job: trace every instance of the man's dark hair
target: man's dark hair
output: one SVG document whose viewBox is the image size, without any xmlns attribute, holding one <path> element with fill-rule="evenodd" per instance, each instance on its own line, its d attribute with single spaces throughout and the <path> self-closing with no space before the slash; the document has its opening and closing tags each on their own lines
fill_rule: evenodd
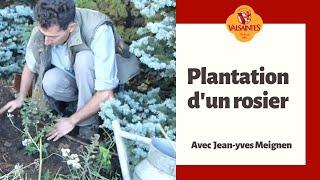
<svg viewBox="0 0 320 180">
<path fill-rule="evenodd" d="M 58 25 L 61 29 L 66 30 L 70 22 L 73 22 L 75 17 L 75 5 L 74 0 L 39 0 L 35 7 L 34 11 L 34 15 L 35 19 L 39 24 L 41 27 L 46 29 L 51 27 L 54 25 Z"/>
</svg>

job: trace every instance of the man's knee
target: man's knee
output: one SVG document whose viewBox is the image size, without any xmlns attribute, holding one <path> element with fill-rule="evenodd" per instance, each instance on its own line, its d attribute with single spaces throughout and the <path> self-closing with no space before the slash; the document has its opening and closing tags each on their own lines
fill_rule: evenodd
<svg viewBox="0 0 320 180">
<path fill-rule="evenodd" d="M 44 74 L 44 76 L 42 82 L 43 89 L 48 96 L 52 97 L 57 100 L 64 100 L 69 101 L 75 99 L 73 96 L 77 95 L 76 94 L 75 82 L 72 82 L 72 80 L 66 76 L 69 76 L 64 72 L 61 70 L 57 68 L 53 68 L 49 70 Z M 67 98 L 67 100 L 65 96 L 69 97 Z"/>
<path fill-rule="evenodd" d="M 43 84 L 43 88 L 47 95 L 53 97 L 55 93 L 55 91 L 57 88 L 58 84 L 60 80 L 60 79 L 56 77 L 59 76 L 59 70 L 57 68 L 53 68 L 49 70 L 44 74 L 44 75 L 42 83 Z"/>
</svg>

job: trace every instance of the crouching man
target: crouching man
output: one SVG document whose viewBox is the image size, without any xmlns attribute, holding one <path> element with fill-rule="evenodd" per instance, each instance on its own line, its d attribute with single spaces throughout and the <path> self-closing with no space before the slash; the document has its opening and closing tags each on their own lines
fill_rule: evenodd
<svg viewBox="0 0 320 180">
<path fill-rule="evenodd" d="M 29 89 L 33 87 L 33 95 L 38 101 L 43 102 L 64 116 L 64 117 L 58 120 L 54 127 L 47 135 L 48 140 L 56 141 L 71 131 L 77 126 L 79 126 L 79 137 L 89 139 L 98 129 L 98 124 L 97 113 L 99 110 L 99 104 L 113 97 L 113 89 L 117 87 L 119 81 L 117 77 L 117 68 L 115 50 L 115 41 L 112 25 L 108 24 L 109 18 L 105 15 L 96 11 L 75 8 L 74 0 L 39 0 L 34 10 L 34 14 L 37 25 L 33 30 L 26 49 L 26 64 L 23 70 L 21 83 L 20 92 L 16 99 L 7 103 L 5 106 L 0 109 L 0 114 L 7 111 L 11 112 L 17 108 L 21 107 L 24 100 L 28 95 Z"/>
</svg>

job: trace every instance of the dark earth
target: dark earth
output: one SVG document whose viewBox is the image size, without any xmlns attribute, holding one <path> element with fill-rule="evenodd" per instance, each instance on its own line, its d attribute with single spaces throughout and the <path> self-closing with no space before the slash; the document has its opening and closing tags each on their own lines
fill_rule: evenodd
<svg viewBox="0 0 320 180">
<path fill-rule="evenodd" d="M 29 156 L 25 154 L 24 146 L 22 146 L 22 137 L 21 133 L 12 125 L 9 119 L 5 113 L 0 116 L 0 176 L 8 173 L 14 168 L 15 164 L 19 163 L 21 165 L 26 166 L 32 163 L 39 158 L 35 155 L 36 156 Z M 49 147 L 47 148 L 48 154 L 56 153 L 61 155 L 61 148 L 69 148 L 72 153 L 80 154 L 81 150 L 84 150 L 84 145 L 64 137 L 55 142 L 49 141 Z M 53 155 L 43 161 L 43 165 L 42 172 L 44 173 L 49 169 L 51 175 L 55 175 L 59 171 L 60 174 L 64 174 L 68 173 L 68 168 L 66 164 L 60 156 Z M 14 98 L 14 96 L 10 89 L 0 84 L 0 107 L 3 107 L 6 103 Z M 38 168 L 32 165 L 26 169 L 25 169 L 28 179 L 37 179 L 38 175 Z M 22 129 L 21 118 L 19 114 L 19 110 L 17 110 L 11 114 L 15 115 L 13 116 L 13 122 L 18 128 Z M 113 168 L 117 167 L 119 173 L 119 163 L 116 156 L 113 156 L 112 161 L 116 164 Z"/>
<path fill-rule="evenodd" d="M 1 174 L 7 174 L 13 169 L 15 164 L 19 163 L 25 166 L 30 164 L 34 162 L 37 157 L 31 156 L 26 155 L 24 148 L 22 145 L 22 136 L 20 132 L 16 129 L 13 126 L 6 115 L 5 113 L 0 116 L 0 170 Z M 83 145 L 79 145 L 79 143 L 74 142 L 66 138 L 63 138 L 56 142 L 49 142 L 48 154 L 54 153 L 61 154 L 60 149 L 63 148 L 68 148 L 74 153 L 78 153 L 83 147 Z M 56 155 L 53 155 L 49 158 L 43 161 L 43 172 L 50 171 L 50 173 L 55 174 L 60 168 L 60 173 L 66 173 L 67 168 L 65 164 L 66 163 L 62 163 L 62 158 Z M 8 88 L 1 86 L 0 85 L 0 108 L 15 97 L 13 95 Z M 38 176 L 38 170 L 34 165 L 29 168 L 25 170 L 29 178 L 34 179 Z M 17 109 L 13 114 L 13 122 L 18 128 L 22 129 L 20 116 Z"/>
</svg>

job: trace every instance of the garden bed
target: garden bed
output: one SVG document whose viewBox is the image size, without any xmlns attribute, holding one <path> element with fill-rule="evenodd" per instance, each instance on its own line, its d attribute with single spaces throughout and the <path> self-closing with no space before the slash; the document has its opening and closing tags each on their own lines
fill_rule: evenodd
<svg viewBox="0 0 320 180">
<path fill-rule="evenodd" d="M 39 154 L 27 155 L 25 148 L 22 144 L 23 138 L 22 133 L 16 128 L 23 129 L 22 124 L 22 119 L 18 110 L 17 110 L 11 114 L 14 116 L 9 119 L 5 113 L 0 116 L 0 180 L 1 176 L 12 172 L 17 164 L 22 165 L 22 167 L 26 167 L 23 174 L 24 178 L 29 179 L 38 179 L 39 167 L 38 168 L 39 163 L 36 161 L 39 161 Z M 46 141 L 49 145 L 46 149 L 47 153 L 44 154 L 42 158 L 43 159 L 42 172 L 42 179 L 46 178 L 51 179 L 59 174 L 59 178 L 70 173 L 70 168 L 67 164 L 65 160 L 62 156 L 61 149 L 70 149 L 70 153 L 75 154 L 81 154 L 86 149 L 85 145 L 81 144 L 81 141 L 77 142 L 68 138 L 64 137 L 55 142 L 50 141 Z M 1 107 L 14 98 L 10 88 L 0 85 L 0 107 Z M 111 162 L 112 160 L 112 170 L 102 175 L 107 175 L 114 176 L 115 173 L 117 177 L 120 172 L 119 163 L 117 159 L 117 156 L 113 156 Z"/>
</svg>

